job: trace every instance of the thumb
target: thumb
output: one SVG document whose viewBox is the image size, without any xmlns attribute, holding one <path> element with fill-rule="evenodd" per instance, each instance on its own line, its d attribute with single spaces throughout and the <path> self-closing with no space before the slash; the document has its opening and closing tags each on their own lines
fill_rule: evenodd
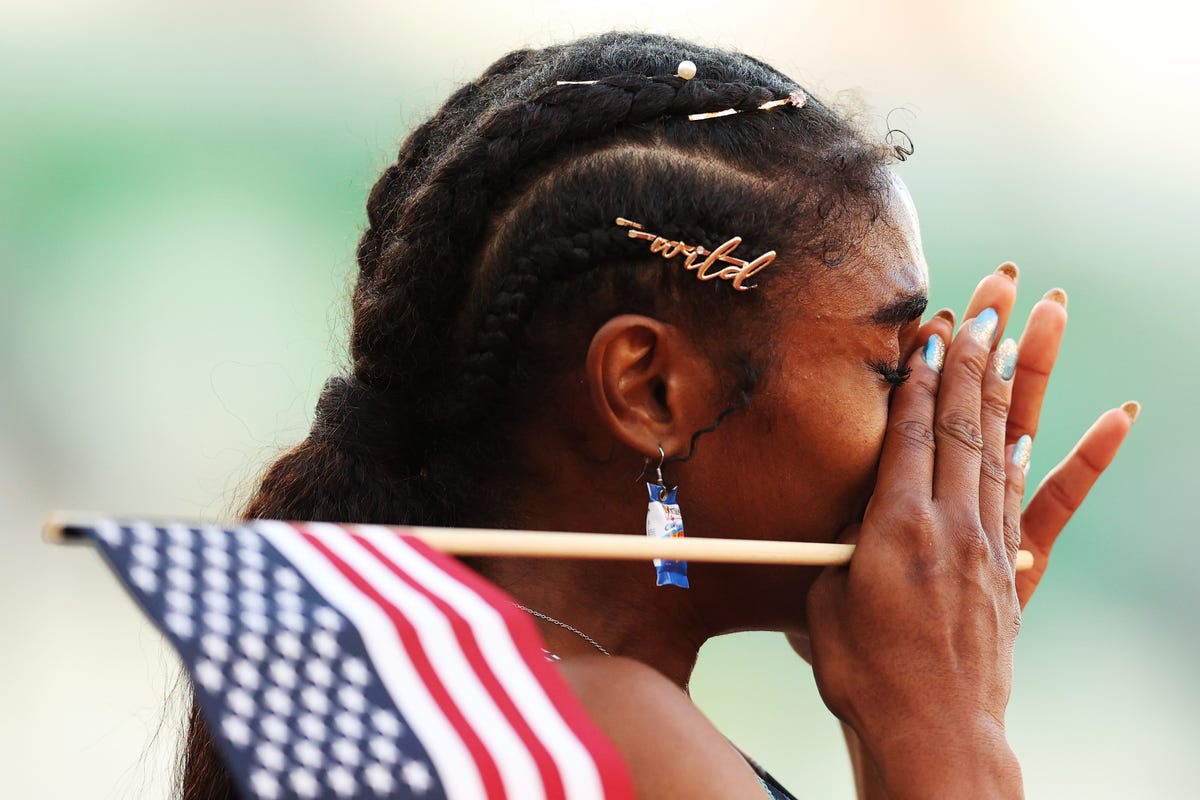
<svg viewBox="0 0 1200 800">
<path fill-rule="evenodd" d="M 810 664 L 812 663 L 812 654 L 811 641 L 807 629 L 802 631 L 787 633 L 787 640 L 792 649 L 803 659 Z M 856 523 L 843 530 L 837 538 L 837 542 L 843 544 L 857 544 L 862 525 Z"/>
</svg>

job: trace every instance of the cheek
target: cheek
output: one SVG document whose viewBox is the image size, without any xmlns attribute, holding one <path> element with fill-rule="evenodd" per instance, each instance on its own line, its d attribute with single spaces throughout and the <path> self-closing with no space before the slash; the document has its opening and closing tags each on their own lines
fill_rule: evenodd
<svg viewBox="0 0 1200 800">
<path fill-rule="evenodd" d="M 860 519 L 874 484 L 874 479 L 887 419 L 889 395 L 885 384 L 859 360 L 846 356 L 828 361 L 828 368 L 806 369 L 799 359 L 763 387 L 744 416 L 732 417 L 709 438 L 700 440 L 697 459 L 687 468 L 688 493 L 696 510 L 694 531 L 701 535 L 730 535 L 731 530 L 744 537 L 818 541 L 831 541 L 844 527 Z"/>
<path fill-rule="evenodd" d="M 815 432 L 817 441 L 822 442 L 821 453 L 825 468 L 851 491 L 860 490 L 864 483 L 872 483 L 886 427 L 889 395 L 874 380 L 847 380 L 848 386 L 829 385 L 830 391 L 818 395 L 815 413 L 821 424 L 821 430 Z"/>
<path fill-rule="evenodd" d="M 762 394 L 757 411 L 734 440 L 740 463 L 750 466 L 739 477 L 755 476 L 743 489 L 756 499 L 747 515 L 745 510 L 737 525 L 747 536 L 817 541 L 830 541 L 844 528 L 861 517 L 872 489 L 887 418 L 888 393 L 872 373 L 851 366 L 801 374 L 794 372 Z"/>
</svg>

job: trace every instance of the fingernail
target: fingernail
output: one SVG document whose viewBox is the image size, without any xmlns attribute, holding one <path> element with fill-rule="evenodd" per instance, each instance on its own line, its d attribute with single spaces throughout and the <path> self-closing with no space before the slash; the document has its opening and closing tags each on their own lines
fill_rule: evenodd
<svg viewBox="0 0 1200 800">
<path fill-rule="evenodd" d="M 923 357 L 926 363 L 940 373 L 943 367 L 946 349 L 945 344 L 941 337 L 937 334 L 932 334 L 927 342 L 923 352 Z"/>
<path fill-rule="evenodd" d="M 1121 405 L 1121 410 L 1125 412 L 1132 422 L 1136 421 L 1141 411 L 1141 404 L 1136 401 L 1129 401 Z"/>
<path fill-rule="evenodd" d="M 1019 271 L 1016 265 L 1011 262 L 1005 262 L 998 267 L 995 272 L 1004 276 L 1015 282 L 1017 282 L 1019 275 Z"/>
<path fill-rule="evenodd" d="M 990 347 L 998 326 L 999 321 L 997 312 L 991 308 L 987 308 L 978 315 L 971 323 L 969 333 L 971 337 L 981 344 Z"/>
<path fill-rule="evenodd" d="M 1012 457 L 1012 462 L 1021 468 L 1027 474 L 1031 458 L 1032 448 L 1032 438 L 1028 435 L 1022 435 L 1018 440 L 1015 445 Z"/>
<path fill-rule="evenodd" d="M 1003 380 L 1009 380 L 1013 377 L 1017 365 L 1018 353 L 1016 342 L 1010 338 L 1006 338 L 999 346 L 994 355 L 994 366 L 996 371 Z"/>
<path fill-rule="evenodd" d="M 934 314 L 934 318 L 940 318 L 948 321 L 953 326 L 955 319 L 955 314 L 950 308 L 943 308 Z"/>
<path fill-rule="evenodd" d="M 1043 299 L 1050 300 L 1060 304 L 1065 308 L 1068 304 L 1068 298 L 1066 292 L 1060 288 L 1053 288 L 1045 294 Z"/>
</svg>

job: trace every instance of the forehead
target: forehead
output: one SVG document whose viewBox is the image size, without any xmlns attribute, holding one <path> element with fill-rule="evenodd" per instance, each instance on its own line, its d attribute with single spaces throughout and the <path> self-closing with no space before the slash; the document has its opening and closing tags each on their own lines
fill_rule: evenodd
<svg viewBox="0 0 1200 800">
<path fill-rule="evenodd" d="M 804 305 L 807 312 L 821 316 L 854 317 L 868 315 L 881 306 L 904 296 L 927 295 L 929 288 L 929 273 L 922 246 L 918 219 L 911 196 L 902 181 L 889 171 L 891 181 L 887 202 L 881 214 L 847 260 L 836 267 L 811 267 Z"/>
</svg>

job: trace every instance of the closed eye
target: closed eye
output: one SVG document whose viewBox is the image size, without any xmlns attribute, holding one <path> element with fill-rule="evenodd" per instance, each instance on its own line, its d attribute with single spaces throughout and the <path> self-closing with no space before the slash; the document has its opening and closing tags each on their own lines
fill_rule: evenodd
<svg viewBox="0 0 1200 800">
<path fill-rule="evenodd" d="M 926 295 L 917 293 L 896 298 L 877 309 L 870 315 L 870 321 L 877 326 L 888 327 L 898 327 L 919 319 L 926 309 L 928 302 Z"/>
<path fill-rule="evenodd" d="M 905 383 L 911 374 L 911 368 L 898 364 L 892 364 L 883 360 L 878 360 L 870 363 L 871 368 L 880 374 L 885 381 L 893 386 L 899 386 Z"/>
</svg>

